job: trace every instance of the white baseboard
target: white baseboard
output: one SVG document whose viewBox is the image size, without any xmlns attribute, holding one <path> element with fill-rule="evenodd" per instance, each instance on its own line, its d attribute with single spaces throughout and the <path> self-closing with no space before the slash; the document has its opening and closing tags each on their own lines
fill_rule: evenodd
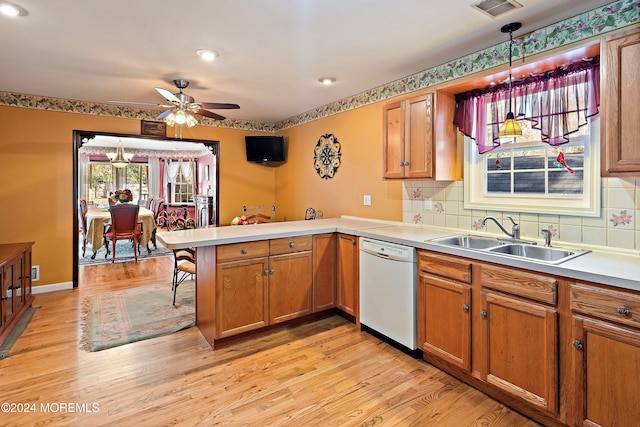
<svg viewBox="0 0 640 427">
<path fill-rule="evenodd" d="M 32 288 L 32 293 L 37 294 L 57 291 L 62 290 L 69 290 L 73 288 L 73 282 L 65 282 L 63 283 L 46 285 L 34 286 Z"/>
</svg>

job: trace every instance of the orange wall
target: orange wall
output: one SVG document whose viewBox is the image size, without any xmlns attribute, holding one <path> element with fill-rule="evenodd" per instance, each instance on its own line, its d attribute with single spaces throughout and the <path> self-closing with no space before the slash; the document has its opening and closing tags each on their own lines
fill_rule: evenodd
<svg viewBox="0 0 640 427">
<path fill-rule="evenodd" d="M 0 177 L 1 181 L 0 196 L 4 204 L 0 212 L 0 243 L 31 241 L 37 242 L 33 248 L 33 263 L 40 266 L 41 279 L 33 286 L 71 282 L 72 278 L 73 228 L 72 222 L 74 206 L 72 191 L 73 181 L 72 140 L 73 130 L 86 130 L 137 135 L 140 130 L 140 121 L 135 119 L 124 119 L 0 106 Z M 197 126 L 184 131 L 183 137 L 188 138 L 220 141 L 220 224 L 229 223 L 233 217 L 240 214 L 244 204 L 263 204 L 270 205 L 274 203 L 275 170 L 245 162 L 244 137 L 248 131 Z"/>
<path fill-rule="evenodd" d="M 377 103 L 290 128 L 282 132 L 288 143 L 287 163 L 276 168 L 275 185 L 276 215 L 278 220 L 296 220 L 303 219 L 306 208 L 311 207 L 323 211 L 325 218 L 346 215 L 398 221 L 402 221 L 402 184 L 398 181 L 382 181 L 382 103 Z M 333 179 L 321 179 L 316 173 L 313 162 L 314 148 L 320 137 L 325 134 L 333 134 L 341 144 L 342 162 Z M 372 206 L 363 206 L 364 194 L 372 195 Z"/>
<path fill-rule="evenodd" d="M 244 136 L 255 132 L 199 126 L 184 130 L 183 138 L 220 141 L 219 165 L 220 171 L 220 224 L 228 224 L 233 217 L 240 214 L 243 205 L 276 205 L 277 221 L 302 219 L 308 206 L 323 211 L 326 218 L 346 215 L 402 221 L 402 183 L 381 180 L 382 103 L 378 103 L 294 127 L 282 132 L 288 144 L 287 163 L 275 168 L 247 163 L 245 157 Z M 86 130 L 137 135 L 140 129 L 140 120 L 105 117 L 0 106 L 0 175 L 2 182 L 0 196 L 4 202 L 0 214 L 0 243 L 35 241 L 33 252 L 33 265 L 40 265 L 41 280 L 33 286 L 71 282 L 72 278 L 73 187 L 72 130 Z M 342 146 L 342 164 L 333 179 L 320 179 L 313 165 L 313 149 L 321 135 L 327 133 L 335 135 Z M 372 196 L 372 206 L 362 206 L 365 193 Z"/>
</svg>

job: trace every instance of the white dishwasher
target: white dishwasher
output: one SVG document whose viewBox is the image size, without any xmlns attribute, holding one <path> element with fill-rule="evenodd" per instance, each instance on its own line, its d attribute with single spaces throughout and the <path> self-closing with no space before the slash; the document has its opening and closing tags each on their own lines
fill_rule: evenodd
<svg viewBox="0 0 640 427">
<path fill-rule="evenodd" d="M 417 260 L 415 248 L 376 240 L 368 238 L 360 237 L 360 250 L 359 273 L 360 295 L 359 301 L 360 319 L 361 324 L 387 337 L 411 350 L 417 349 Z"/>
</svg>

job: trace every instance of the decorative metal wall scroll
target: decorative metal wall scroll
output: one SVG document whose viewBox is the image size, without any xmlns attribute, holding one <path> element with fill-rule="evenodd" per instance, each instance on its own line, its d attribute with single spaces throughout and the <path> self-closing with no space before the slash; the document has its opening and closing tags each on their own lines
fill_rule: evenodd
<svg viewBox="0 0 640 427">
<path fill-rule="evenodd" d="M 320 137 L 314 149 L 314 166 L 318 175 L 324 179 L 329 179 L 333 178 L 341 163 L 341 146 L 336 137 L 331 134 L 325 134 Z"/>
</svg>

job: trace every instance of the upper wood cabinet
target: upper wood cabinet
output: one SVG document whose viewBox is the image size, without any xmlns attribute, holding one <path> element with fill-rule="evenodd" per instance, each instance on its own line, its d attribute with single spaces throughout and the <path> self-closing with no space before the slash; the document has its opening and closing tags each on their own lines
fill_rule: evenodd
<svg viewBox="0 0 640 427">
<path fill-rule="evenodd" d="M 637 129 L 640 118 L 640 59 L 640 28 L 635 28 L 603 39 L 601 59 L 601 80 L 602 84 L 601 99 L 601 106 L 602 176 L 640 176 L 640 134 Z"/>
<path fill-rule="evenodd" d="M 454 95 L 440 92 L 431 92 L 420 95 L 406 98 L 387 104 L 383 107 L 383 179 L 410 179 L 455 180 L 461 179 L 461 166 L 458 160 L 456 132 L 453 123 L 455 108 Z"/>
</svg>

